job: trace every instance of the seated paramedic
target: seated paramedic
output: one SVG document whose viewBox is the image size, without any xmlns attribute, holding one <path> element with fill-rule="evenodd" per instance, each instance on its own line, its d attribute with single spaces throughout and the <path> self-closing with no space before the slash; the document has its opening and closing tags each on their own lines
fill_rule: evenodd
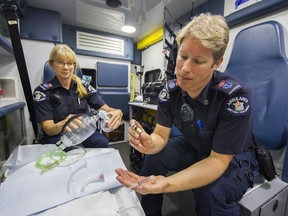
<svg viewBox="0 0 288 216">
<path fill-rule="evenodd" d="M 159 94 L 158 101 L 158 108 L 155 129 L 150 135 L 146 133 L 141 125 L 133 119 L 130 121 L 129 136 L 130 145 L 146 155 L 141 172 L 141 176 L 123 169 L 116 169 L 118 181 L 127 187 L 136 186 L 132 189 L 142 194 L 141 204 L 147 216 L 154 215 L 160 216 L 163 199 L 163 193 L 175 192 L 193 189 L 197 215 L 201 216 L 216 215 L 214 216 L 227 215 L 239 216 L 240 212 L 237 203 L 249 187 L 253 186 L 253 179 L 252 170 L 258 166 L 251 146 L 253 142 L 251 131 L 252 118 L 251 113 L 251 98 L 250 91 L 244 83 L 237 79 L 216 70 L 222 61 L 229 38 L 229 29 L 225 20 L 222 16 L 207 13 L 196 16 L 184 27 L 177 34 L 178 51 L 176 65 L 176 79 L 168 81 L 166 85 L 161 91 L 167 94 Z M 169 139 L 169 135 L 173 124 L 182 132 L 183 136 L 176 136 Z M 144 179 L 141 184 L 135 184 Z"/>
<path fill-rule="evenodd" d="M 109 107 L 101 98 L 95 89 L 90 85 L 85 83 L 83 84 L 81 80 L 75 73 L 77 66 L 77 60 L 76 55 L 71 48 L 64 44 L 60 44 L 53 47 L 48 62 L 55 72 L 55 76 L 51 81 L 42 84 L 35 88 L 33 95 L 36 119 L 41 125 L 41 130 L 34 142 L 34 143 L 47 144 L 56 144 L 60 139 L 60 133 L 65 123 L 74 115 L 88 113 L 90 108 L 97 110 L 101 109 L 106 111 L 108 115 L 112 115 L 108 124 L 109 128 L 114 129 L 118 128 L 121 123 L 123 114 L 121 110 Z M 95 133 L 85 140 L 82 145 L 87 148 L 104 148 L 108 147 L 108 139 L 102 134 L 95 130 Z"/>
</svg>

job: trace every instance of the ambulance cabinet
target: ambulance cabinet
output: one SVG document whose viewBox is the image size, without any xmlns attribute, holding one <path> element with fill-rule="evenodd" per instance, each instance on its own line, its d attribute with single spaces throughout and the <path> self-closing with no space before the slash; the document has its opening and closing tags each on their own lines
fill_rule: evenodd
<svg viewBox="0 0 288 216">
<path fill-rule="evenodd" d="M 240 207 L 240 215 L 243 216 L 288 216 L 287 204 L 288 190 L 288 185 L 285 181 L 281 181 L 278 177 L 273 180 L 269 182 L 265 182 L 265 183 L 258 187 L 256 186 L 246 193 L 242 199 L 238 203 Z"/>
<path fill-rule="evenodd" d="M 8 158 L 12 152 L 17 146 L 27 144 L 27 139 L 25 127 L 24 116 L 24 112 L 25 102 L 17 102 L 8 105 L 0 106 L 0 183 L 3 176 L 4 169 L 1 168 L 3 164 Z"/>
</svg>

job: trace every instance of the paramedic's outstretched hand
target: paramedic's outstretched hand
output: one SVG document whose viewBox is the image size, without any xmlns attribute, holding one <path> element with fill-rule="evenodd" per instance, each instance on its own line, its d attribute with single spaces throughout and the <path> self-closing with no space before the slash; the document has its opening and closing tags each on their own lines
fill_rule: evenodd
<svg viewBox="0 0 288 216">
<path fill-rule="evenodd" d="M 119 182 L 125 186 L 130 188 L 144 195 L 147 194 L 154 194 L 163 193 L 165 188 L 168 186 L 168 182 L 166 178 L 163 176 L 152 176 L 150 177 L 140 176 L 132 172 L 131 172 L 120 168 L 115 170 L 118 176 L 116 178 Z"/>
<path fill-rule="evenodd" d="M 145 153 L 149 151 L 149 149 L 152 145 L 152 140 L 149 134 L 147 134 L 143 128 L 136 120 L 132 119 L 130 122 L 129 133 L 129 141 L 130 145 L 142 153 Z"/>
</svg>

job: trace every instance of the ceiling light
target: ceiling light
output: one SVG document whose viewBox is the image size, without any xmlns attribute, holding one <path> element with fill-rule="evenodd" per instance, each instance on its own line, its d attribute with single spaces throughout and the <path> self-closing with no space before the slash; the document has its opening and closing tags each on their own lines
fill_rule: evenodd
<svg viewBox="0 0 288 216">
<path fill-rule="evenodd" d="M 122 4 L 122 2 L 118 0 L 106 0 L 106 5 L 110 7 L 115 8 L 120 7 Z"/>
<path fill-rule="evenodd" d="M 122 26 L 121 29 L 123 32 L 128 33 L 133 33 L 137 30 L 136 29 L 134 26 L 124 25 L 126 26 Z"/>
</svg>

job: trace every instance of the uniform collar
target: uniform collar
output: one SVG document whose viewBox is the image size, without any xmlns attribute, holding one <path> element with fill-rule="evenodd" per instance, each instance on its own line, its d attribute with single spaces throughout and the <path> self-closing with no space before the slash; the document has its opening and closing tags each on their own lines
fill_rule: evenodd
<svg viewBox="0 0 288 216">
<path fill-rule="evenodd" d="M 54 78 L 48 83 L 51 84 L 51 89 L 53 89 L 57 88 L 62 87 L 61 83 L 60 82 L 57 77 L 58 76 L 54 76 Z M 75 80 L 74 82 L 73 78 L 71 81 L 70 87 L 76 85 L 77 84 Z"/>
<path fill-rule="evenodd" d="M 54 77 L 50 82 L 52 85 L 52 87 L 50 88 L 54 89 L 62 86 L 60 82 L 56 76 L 54 76 Z"/>
<path fill-rule="evenodd" d="M 209 104 L 208 95 L 209 90 L 213 77 L 213 75 L 209 82 L 203 89 L 200 94 L 195 100 L 198 101 L 204 105 L 208 105 Z M 191 100 L 194 100 L 190 98 L 187 92 L 182 90 L 182 93 L 183 97 L 188 98 Z"/>
</svg>

